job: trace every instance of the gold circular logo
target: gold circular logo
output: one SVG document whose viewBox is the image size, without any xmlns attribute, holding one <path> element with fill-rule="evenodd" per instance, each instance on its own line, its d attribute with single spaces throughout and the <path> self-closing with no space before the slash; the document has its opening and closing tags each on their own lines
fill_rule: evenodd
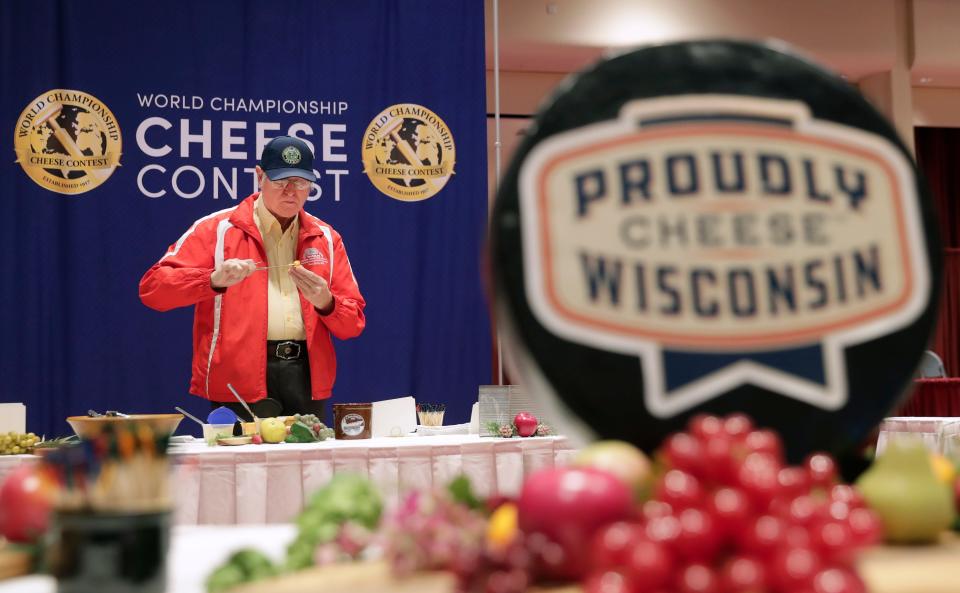
<svg viewBox="0 0 960 593">
<path fill-rule="evenodd" d="M 414 104 L 405 103 L 391 106 L 379 113 L 371 122 L 364 135 L 362 154 L 364 172 L 376 188 L 391 198 L 403 201 L 418 201 L 427 199 L 437 194 L 446 184 L 454 172 L 455 154 L 454 138 L 444 121 L 427 108 Z"/>
<path fill-rule="evenodd" d="M 281 153 L 281 157 L 284 162 L 291 165 L 298 164 L 301 160 L 301 156 L 300 152 L 296 147 L 292 146 L 287 146 Z"/>
<path fill-rule="evenodd" d="M 119 125 L 111 111 L 95 97 L 81 91 L 61 89 L 54 89 L 40 95 L 27 106 L 18 118 L 14 134 L 14 146 L 17 158 L 27 175 L 40 186 L 54 192 L 71 195 L 80 194 L 96 188 L 107 180 L 119 164 L 122 144 Z"/>
</svg>

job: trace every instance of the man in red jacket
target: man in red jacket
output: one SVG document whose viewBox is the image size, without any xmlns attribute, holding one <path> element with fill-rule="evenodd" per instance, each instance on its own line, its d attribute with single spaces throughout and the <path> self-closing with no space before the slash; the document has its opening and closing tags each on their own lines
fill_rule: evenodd
<svg viewBox="0 0 960 593">
<path fill-rule="evenodd" d="M 267 143 L 255 171 L 261 190 L 235 206 L 197 220 L 142 277 L 139 290 L 143 304 L 160 311 L 191 305 L 195 307 L 191 393 L 210 400 L 213 406 L 239 406 L 227 386 L 231 384 L 260 417 L 309 412 L 323 418 L 323 402 L 330 397 L 336 374 L 336 360 L 331 335 L 343 340 L 359 335 L 365 327 L 364 302 L 339 234 L 328 224 L 302 210 L 315 178 L 312 152 L 306 143 L 296 137 L 280 136 Z"/>
</svg>

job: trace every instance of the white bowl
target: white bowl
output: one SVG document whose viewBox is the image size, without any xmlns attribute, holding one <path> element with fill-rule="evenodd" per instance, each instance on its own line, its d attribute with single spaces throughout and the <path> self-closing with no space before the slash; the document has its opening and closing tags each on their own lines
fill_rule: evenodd
<svg viewBox="0 0 960 593">
<path fill-rule="evenodd" d="M 208 445 L 216 445 L 219 438 L 228 438 L 233 437 L 233 432 L 234 424 L 205 424 L 203 426 L 203 437 Z"/>
</svg>

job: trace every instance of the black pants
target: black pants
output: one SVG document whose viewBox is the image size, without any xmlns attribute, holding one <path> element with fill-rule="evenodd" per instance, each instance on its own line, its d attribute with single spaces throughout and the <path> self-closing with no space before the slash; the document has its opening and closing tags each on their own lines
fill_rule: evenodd
<svg viewBox="0 0 960 593">
<path fill-rule="evenodd" d="M 267 341 L 267 398 L 248 404 L 253 412 L 261 418 L 299 414 L 314 414 L 324 423 L 325 400 L 311 400 L 311 381 L 305 341 Z M 248 415 L 239 403 L 210 402 L 213 408 L 223 405 L 233 410 L 243 420 L 249 420 Z"/>
</svg>

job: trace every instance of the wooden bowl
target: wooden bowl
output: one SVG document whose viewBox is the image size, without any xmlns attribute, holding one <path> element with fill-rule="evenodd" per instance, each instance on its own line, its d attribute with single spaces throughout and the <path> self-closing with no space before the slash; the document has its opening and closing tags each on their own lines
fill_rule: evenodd
<svg viewBox="0 0 960 593">
<path fill-rule="evenodd" d="M 135 414 L 124 417 L 104 416 L 97 417 L 79 416 L 70 416 L 66 420 L 81 439 L 91 439 L 96 437 L 106 430 L 114 430 L 124 427 L 136 430 L 143 426 L 147 427 L 157 436 L 169 436 L 174 432 L 183 418 L 182 414 L 177 413 L 173 414 Z"/>
</svg>

